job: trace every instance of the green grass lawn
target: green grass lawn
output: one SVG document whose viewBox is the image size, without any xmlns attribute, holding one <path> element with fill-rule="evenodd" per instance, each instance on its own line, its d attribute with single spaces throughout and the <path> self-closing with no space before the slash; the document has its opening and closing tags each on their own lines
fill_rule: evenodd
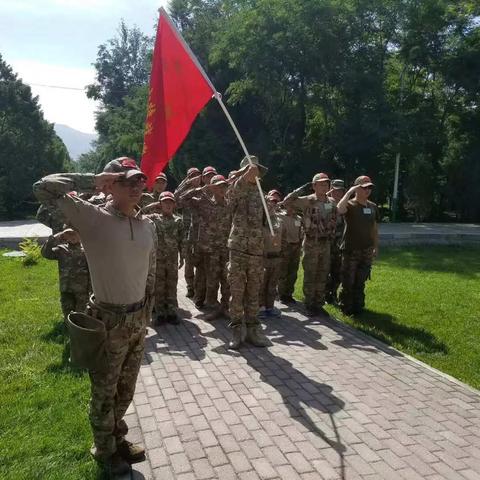
<svg viewBox="0 0 480 480">
<path fill-rule="evenodd" d="M 354 317 L 344 316 L 337 307 L 327 306 L 325 310 L 340 320 L 373 336 L 418 359 L 475 387 L 480 389 L 480 247 L 427 246 L 423 247 L 384 248 L 372 271 L 372 280 L 366 283 L 366 310 L 360 315 Z M 296 286 L 296 298 L 303 299 L 302 287 L 303 273 L 302 268 Z"/>
<path fill-rule="evenodd" d="M 47 480 L 93 479 L 100 476 L 95 463 L 91 459 L 88 452 L 91 445 L 91 435 L 87 417 L 89 393 L 88 376 L 71 370 L 65 366 L 64 343 L 57 282 L 57 262 L 50 262 L 42 259 L 38 265 L 31 267 L 23 267 L 19 259 L 8 259 L 0 256 L 0 476 L 1 480 Z"/>
</svg>

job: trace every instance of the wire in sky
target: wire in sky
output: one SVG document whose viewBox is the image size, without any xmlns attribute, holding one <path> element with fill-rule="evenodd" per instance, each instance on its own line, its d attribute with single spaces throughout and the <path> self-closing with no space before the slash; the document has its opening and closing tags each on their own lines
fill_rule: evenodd
<svg viewBox="0 0 480 480">
<path fill-rule="evenodd" d="M 64 86 L 56 85 L 52 85 L 33 83 L 27 83 L 28 85 L 33 86 L 44 87 L 58 89 L 70 90 L 81 91 L 85 91 L 85 88 L 73 87 Z"/>
</svg>

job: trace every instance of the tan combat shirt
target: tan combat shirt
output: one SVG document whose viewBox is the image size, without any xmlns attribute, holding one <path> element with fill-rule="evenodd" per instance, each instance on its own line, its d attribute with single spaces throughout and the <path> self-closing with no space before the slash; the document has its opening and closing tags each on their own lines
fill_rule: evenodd
<svg viewBox="0 0 480 480">
<path fill-rule="evenodd" d="M 63 213 L 75 230 L 79 233 L 89 265 L 93 292 L 97 301 L 119 305 L 140 302 L 146 294 L 150 295 L 154 293 L 155 272 L 156 237 L 155 228 L 152 222 L 142 216 L 135 218 L 125 216 L 108 203 L 104 206 L 93 205 L 75 196 L 66 195 L 72 191 L 94 191 L 94 176 L 90 174 L 54 174 L 43 178 L 34 184 L 33 189 L 38 200 L 44 204 L 55 204 Z"/>
</svg>

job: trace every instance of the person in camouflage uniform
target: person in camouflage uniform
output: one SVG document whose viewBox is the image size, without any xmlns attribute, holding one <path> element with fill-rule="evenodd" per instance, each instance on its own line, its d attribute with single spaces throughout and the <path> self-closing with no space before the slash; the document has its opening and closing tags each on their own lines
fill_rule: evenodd
<svg viewBox="0 0 480 480">
<path fill-rule="evenodd" d="M 330 188 L 330 178 L 324 173 L 318 173 L 313 177 L 313 181 L 301 187 L 288 195 L 285 199 L 284 203 L 303 212 L 305 233 L 303 266 L 304 270 L 304 278 L 303 289 L 307 314 L 316 315 L 325 303 L 325 288 L 330 265 L 330 250 L 331 240 L 335 233 L 337 215 L 335 202 L 326 195 Z M 305 196 L 300 196 L 301 192 L 312 185 L 315 193 Z"/>
<path fill-rule="evenodd" d="M 295 213 L 295 209 L 291 206 L 286 206 L 286 212 L 282 215 L 282 220 L 284 227 L 284 234 L 282 237 L 282 260 L 280 270 L 279 286 L 278 287 L 280 301 L 286 304 L 296 303 L 293 296 L 300 261 L 303 236 L 302 219 L 299 215 Z"/>
<path fill-rule="evenodd" d="M 89 370 L 91 385 L 90 418 L 94 441 L 91 453 L 110 475 L 121 475 L 130 471 L 130 464 L 144 457 L 144 448 L 133 444 L 125 438 L 129 428 L 123 418 L 133 398 L 138 373 L 143 355 L 146 326 L 150 318 L 154 292 L 156 243 L 155 227 L 151 221 L 137 214 L 135 207 L 141 197 L 146 178 L 132 159 L 121 157 L 108 163 L 100 175 L 67 173 L 50 175 L 35 183 L 33 189 L 38 200 L 43 204 L 61 210 L 67 221 L 79 234 L 88 260 L 93 293 L 86 313 L 104 324 L 106 330 L 105 349 L 102 365 Z M 75 190 L 91 193 L 104 189 L 112 194 L 112 201 L 103 206 L 93 205 L 68 192 Z"/>
<path fill-rule="evenodd" d="M 41 223 L 48 227 L 52 230 L 52 234 L 56 234 L 63 231 L 66 220 L 64 215 L 61 210 L 54 205 L 45 205 L 41 204 L 38 209 L 36 215 L 36 219 Z"/>
<path fill-rule="evenodd" d="M 80 312 L 85 311 L 89 296 L 90 288 L 90 279 L 87 261 L 84 250 L 81 244 L 79 234 L 72 229 L 66 229 L 49 237 L 42 247 L 41 253 L 45 258 L 58 261 L 60 296 L 62 310 L 65 322 L 69 313 L 73 311 Z"/>
<path fill-rule="evenodd" d="M 328 303 L 335 304 L 337 303 L 337 294 L 341 281 L 342 254 L 341 247 L 342 238 L 345 225 L 343 216 L 337 213 L 337 222 L 335 234 L 331 244 L 331 253 L 330 270 L 326 288 L 326 300 Z M 345 192 L 344 183 L 342 179 L 336 179 L 331 182 L 331 190 L 328 195 L 338 204 Z"/>
<path fill-rule="evenodd" d="M 184 258 L 184 240 L 183 223 L 182 218 L 173 214 L 176 203 L 173 193 L 166 191 L 160 194 L 158 203 L 161 210 L 161 214 L 155 213 L 146 216 L 152 220 L 155 225 L 157 234 L 157 259 L 155 289 L 155 303 L 156 323 L 158 324 L 164 321 L 175 324 L 181 323 L 177 314 L 178 303 L 177 297 L 178 269 L 183 266 Z"/>
<path fill-rule="evenodd" d="M 264 265 L 263 284 L 261 289 L 259 302 L 260 308 L 259 316 L 262 318 L 269 318 L 281 315 L 281 313 L 278 309 L 274 308 L 274 302 L 276 297 L 282 259 L 281 257 L 282 241 L 284 234 L 284 225 L 282 220 L 282 216 L 279 211 L 278 204 L 280 200 L 280 194 L 276 195 L 271 192 L 266 196 L 267 205 L 274 233 L 272 237 L 268 224 L 264 226 Z"/>
<path fill-rule="evenodd" d="M 185 235 L 185 243 L 184 276 L 187 288 L 187 298 L 194 298 L 195 294 L 195 266 L 198 262 L 195 255 L 196 247 L 196 239 L 198 235 L 198 221 L 197 214 L 186 208 L 181 208 Z M 188 169 L 186 178 L 180 184 L 175 191 L 174 195 L 177 201 L 182 193 L 189 189 L 201 186 L 201 172 L 197 167 L 192 167 Z"/>
<path fill-rule="evenodd" d="M 160 172 L 157 176 L 153 185 L 152 193 L 145 192 L 143 193 L 139 203 L 139 207 L 141 208 L 143 213 L 154 213 L 148 207 L 154 203 L 158 204 L 160 197 L 161 193 L 165 191 L 167 186 L 167 178 L 165 173 Z"/>
<path fill-rule="evenodd" d="M 226 266 L 228 259 L 227 241 L 231 225 L 231 218 L 230 209 L 225 197 L 228 183 L 222 175 L 214 175 L 209 184 L 199 188 L 188 190 L 180 196 L 180 204 L 198 213 L 199 223 L 199 235 L 197 239 L 197 243 L 200 260 L 203 264 L 202 269 L 205 273 L 206 280 L 205 303 L 206 307 L 212 311 L 207 319 L 212 320 L 224 313 L 228 312 L 228 306 L 230 293 L 228 283 L 226 279 Z M 221 302 L 219 310 L 217 300 L 219 284 L 221 288 Z"/>
<path fill-rule="evenodd" d="M 231 203 L 232 215 L 232 226 L 228 241 L 229 255 L 228 278 L 231 292 L 230 311 L 232 338 L 229 344 L 229 348 L 238 349 L 244 340 L 258 347 L 263 347 L 271 344 L 263 332 L 257 316 L 259 308 L 259 292 L 263 282 L 264 220 L 263 204 L 256 185 L 256 179 L 266 172 L 266 168 L 259 164 L 257 157 L 250 157 L 251 166 L 247 157 L 242 160 L 240 174 L 234 184 L 230 187 L 228 197 Z M 246 324 L 246 335 L 243 334 L 243 324 Z"/>
<path fill-rule="evenodd" d="M 368 176 L 360 176 L 355 181 L 353 186 L 346 193 L 339 203 L 338 208 L 339 213 L 344 215 L 345 223 L 345 228 L 341 246 L 342 250 L 342 288 L 340 294 L 340 304 L 343 312 L 348 315 L 360 313 L 363 309 L 365 304 L 365 284 L 370 275 L 373 260 L 378 254 L 378 225 L 379 215 L 377 206 L 369 200 L 374 185 Z"/>
</svg>

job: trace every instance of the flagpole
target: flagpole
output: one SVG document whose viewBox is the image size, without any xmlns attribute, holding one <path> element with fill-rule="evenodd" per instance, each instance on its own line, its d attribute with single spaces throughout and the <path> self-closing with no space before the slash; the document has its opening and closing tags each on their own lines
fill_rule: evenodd
<svg viewBox="0 0 480 480">
<path fill-rule="evenodd" d="M 199 70 L 206 81 L 214 92 L 212 96 L 217 100 L 232 128 L 239 142 L 250 165 L 253 165 L 251 157 L 241 136 L 232 118 L 223 102 L 221 94 L 216 89 L 193 52 L 185 41 L 163 6 L 159 8 L 159 14 L 164 16 L 172 28 L 177 38 L 182 44 L 188 54 Z M 256 178 L 256 183 L 258 190 L 266 216 L 271 235 L 274 236 L 273 228 L 262 188 L 258 176 Z"/>
</svg>

